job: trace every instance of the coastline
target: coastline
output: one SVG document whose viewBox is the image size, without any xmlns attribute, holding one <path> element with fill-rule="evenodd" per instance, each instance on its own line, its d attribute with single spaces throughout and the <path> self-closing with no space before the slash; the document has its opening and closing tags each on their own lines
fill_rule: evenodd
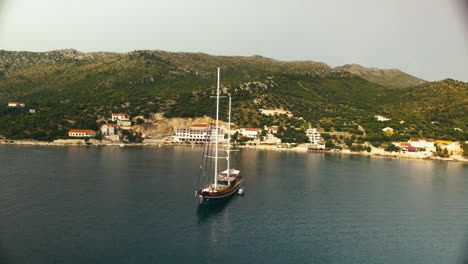
<svg viewBox="0 0 468 264">
<path fill-rule="evenodd" d="M 201 144 L 174 143 L 161 140 L 153 141 L 150 143 L 103 143 L 98 141 L 94 141 L 90 144 L 86 144 L 83 139 L 70 142 L 52 142 L 28 140 L 1 140 L 0 145 L 32 146 L 42 146 L 65 147 L 99 147 L 108 146 L 131 147 L 137 146 L 146 147 L 177 146 L 185 146 L 190 147 L 197 146 L 201 146 Z M 425 152 L 387 152 L 382 149 L 372 147 L 371 152 L 353 152 L 348 150 L 344 150 L 337 152 L 324 152 L 332 155 L 355 155 L 373 157 L 380 157 L 398 159 L 421 160 L 448 161 L 461 162 L 468 162 L 468 157 L 466 157 L 455 155 L 449 158 L 434 157 L 431 153 Z M 279 148 L 275 145 L 252 145 L 238 146 L 239 148 L 270 151 L 278 151 L 295 152 L 309 154 L 318 154 L 316 153 L 307 153 L 308 144 L 299 144 L 298 146 L 290 148 Z M 321 152 L 320 155 L 325 153 Z"/>
</svg>

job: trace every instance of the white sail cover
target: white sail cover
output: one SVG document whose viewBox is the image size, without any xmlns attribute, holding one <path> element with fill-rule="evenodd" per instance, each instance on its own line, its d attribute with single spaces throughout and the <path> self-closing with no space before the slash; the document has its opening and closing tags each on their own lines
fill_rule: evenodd
<svg viewBox="0 0 468 264">
<path fill-rule="evenodd" d="M 229 175 L 237 175 L 241 172 L 239 170 L 231 169 L 229 171 Z M 228 170 L 224 170 L 226 171 L 222 171 L 221 174 L 225 174 L 226 175 L 228 174 Z"/>
</svg>

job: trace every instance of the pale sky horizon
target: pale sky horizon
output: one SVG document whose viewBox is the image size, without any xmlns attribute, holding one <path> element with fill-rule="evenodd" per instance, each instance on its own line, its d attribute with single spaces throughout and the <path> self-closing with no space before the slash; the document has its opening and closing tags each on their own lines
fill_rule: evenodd
<svg viewBox="0 0 468 264">
<path fill-rule="evenodd" d="M 285 61 L 298 60 L 309 60 L 323 62 L 333 67 L 354 63 L 383 69 L 396 68 L 425 80 L 433 81 L 449 78 L 468 82 L 468 33 L 467 14 L 461 3 L 465 0 L 391 0 L 356 0 L 352 1 L 322 0 L 292 0 L 288 1 L 274 0 L 157 0 L 153 1 L 137 0 L 83 0 L 79 1 L 63 0 L 34 1 L 30 0 L 0 0 L 0 49 L 19 51 L 46 51 L 71 48 L 85 52 L 101 51 L 124 52 L 136 50 L 162 50 L 176 52 L 200 52 L 216 55 L 235 55 L 244 56 L 259 55 Z"/>
</svg>

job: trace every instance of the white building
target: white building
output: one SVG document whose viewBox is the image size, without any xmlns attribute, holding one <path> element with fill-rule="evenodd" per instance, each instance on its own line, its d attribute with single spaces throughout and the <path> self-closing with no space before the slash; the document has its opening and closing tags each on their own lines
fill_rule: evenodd
<svg viewBox="0 0 468 264">
<path fill-rule="evenodd" d="M 281 109 L 260 109 L 261 114 L 269 116 L 275 116 L 283 114 L 289 117 L 293 117 L 293 114 L 289 111 L 288 111 Z"/>
<path fill-rule="evenodd" d="M 241 127 L 240 132 L 243 137 L 246 137 L 254 139 L 258 138 L 259 134 L 259 129 L 255 128 L 242 128 Z"/>
<path fill-rule="evenodd" d="M 450 152 L 448 153 L 459 154 L 463 154 L 463 149 L 460 143 L 461 142 L 455 142 L 448 140 L 435 140 L 434 143 L 442 149 L 446 149 L 445 148 Z"/>
<path fill-rule="evenodd" d="M 103 124 L 101 127 L 101 132 L 103 136 L 109 136 L 118 135 L 119 133 L 119 126 L 115 124 Z"/>
<path fill-rule="evenodd" d="M 318 144 L 323 141 L 321 137 L 321 135 L 317 130 L 316 128 L 310 128 L 306 130 L 306 136 L 308 137 L 311 144 Z"/>
<path fill-rule="evenodd" d="M 382 129 L 383 132 L 387 132 L 388 131 L 393 132 L 394 130 L 394 129 L 390 127 L 386 127 Z"/>
<path fill-rule="evenodd" d="M 93 137 L 97 134 L 96 133 L 94 130 L 78 129 L 71 129 L 70 131 L 69 129 L 68 135 L 71 137 Z"/>
<path fill-rule="evenodd" d="M 216 129 L 208 124 L 195 124 L 188 128 L 176 128 L 175 131 L 174 142 L 204 142 L 209 140 L 213 142 L 216 140 Z M 218 130 L 218 141 L 223 143 L 225 135 L 224 129 L 220 128 Z"/>
<path fill-rule="evenodd" d="M 408 142 L 412 147 L 417 148 L 426 149 L 427 151 L 430 150 L 435 149 L 435 143 L 433 139 L 427 139 L 411 138 Z"/>
<path fill-rule="evenodd" d="M 278 132 L 278 126 L 264 126 L 264 129 L 270 134 L 277 134 Z"/>
<path fill-rule="evenodd" d="M 379 115 L 375 115 L 377 116 L 373 116 L 377 119 L 377 121 L 383 122 L 391 120 L 391 118 L 389 118 Z"/>
<path fill-rule="evenodd" d="M 125 115 L 127 114 L 121 113 L 112 113 L 111 118 L 112 116 L 112 121 L 122 120 L 125 121 L 130 119 Z"/>
<path fill-rule="evenodd" d="M 101 133 L 105 139 L 112 141 L 120 141 L 121 131 L 119 126 L 115 124 L 103 124 L 100 129 L 101 131 Z"/>
<path fill-rule="evenodd" d="M 23 103 L 13 102 L 9 102 L 8 105 L 8 107 L 25 107 L 25 104 Z"/>
</svg>

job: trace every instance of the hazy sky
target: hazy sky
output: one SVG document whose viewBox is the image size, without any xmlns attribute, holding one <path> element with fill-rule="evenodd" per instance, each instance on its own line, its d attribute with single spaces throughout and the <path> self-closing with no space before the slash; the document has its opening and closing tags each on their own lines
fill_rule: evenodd
<svg viewBox="0 0 468 264">
<path fill-rule="evenodd" d="M 305 60 L 322 61 L 334 67 L 349 63 L 357 63 L 368 67 L 397 68 L 427 80 L 438 80 L 448 78 L 468 81 L 468 24 L 464 23 L 468 14 L 463 12 L 461 0 L 258 0 L 131 0 L 0 0 L 0 49 L 11 50 L 44 51 L 57 49 L 72 48 L 82 51 L 129 51 L 141 49 L 196 52 L 202 52 L 217 55 L 260 55 L 281 60 Z"/>
</svg>

